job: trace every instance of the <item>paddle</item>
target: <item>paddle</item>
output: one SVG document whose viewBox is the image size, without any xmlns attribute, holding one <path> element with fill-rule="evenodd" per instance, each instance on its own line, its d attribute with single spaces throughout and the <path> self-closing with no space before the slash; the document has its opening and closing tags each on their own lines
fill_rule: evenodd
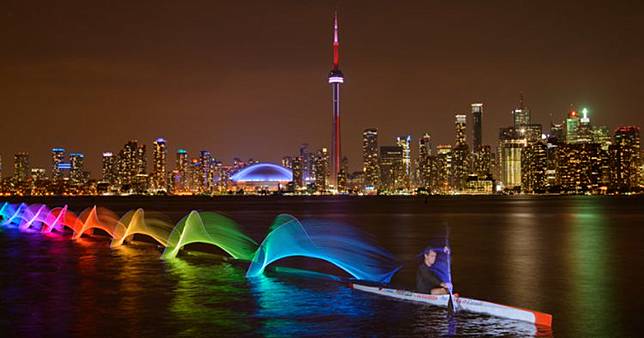
<svg viewBox="0 0 644 338">
<path fill-rule="evenodd" d="M 447 288 L 449 293 L 448 308 L 448 312 L 451 314 L 457 312 L 456 304 L 453 300 L 453 289 L 451 273 L 451 251 L 449 248 L 449 228 L 446 227 L 446 238 L 444 252 L 447 256 L 447 273 L 449 277 L 449 287 Z"/>
</svg>

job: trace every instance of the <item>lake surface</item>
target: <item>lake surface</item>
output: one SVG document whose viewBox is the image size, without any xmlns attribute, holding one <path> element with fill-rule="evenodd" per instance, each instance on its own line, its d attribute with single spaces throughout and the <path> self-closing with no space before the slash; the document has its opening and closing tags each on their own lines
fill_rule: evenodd
<svg viewBox="0 0 644 338">
<path fill-rule="evenodd" d="M 222 253 L 198 245 L 189 247 L 175 259 L 166 261 L 159 259 L 161 249 L 151 243 L 140 242 L 110 250 L 108 238 L 94 237 L 73 241 L 68 234 L 25 233 L 13 228 L 0 228 L 0 331 L 3 336 L 73 335 L 78 336 L 187 336 L 257 335 L 264 336 L 482 335 L 609 336 L 637 336 L 644 328 L 640 314 L 644 276 L 644 198 L 640 196 L 610 197 L 580 196 L 513 197 L 369 197 L 111 197 L 3 199 L 10 202 L 44 203 L 51 207 L 67 204 L 75 213 L 95 204 L 122 214 L 133 208 L 161 211 L 176 222 L 191 210 L 218 211 L 234 219 L 250 237 L 261 243 L 275 216 L 284 212 L 303 220 L 316 219 L 351 225 L 373 235 L 376 241 L 405 263 L 405 267 L 394 279 L 395 286 L 414 286 L 416 256 L 431 239 L 444 236 L 448 227 L 455 289 L 463 296 L 552 313 L 554 327 L 550 330 L 512 321 L 463 313 L 450 318 L 445 309 L 394 300 L 356 291 L 329 280 L 274 273 L 259 278 L 245 279 L 245 265 L 226 258 Z M 341 273 L 328 263 L 303 260 L 287 261 L 283 264 Z"/>
</svg>

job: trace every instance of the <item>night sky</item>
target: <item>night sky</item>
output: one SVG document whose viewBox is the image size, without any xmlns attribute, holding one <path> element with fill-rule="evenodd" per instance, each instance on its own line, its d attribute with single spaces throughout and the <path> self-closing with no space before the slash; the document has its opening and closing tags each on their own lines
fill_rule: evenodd
<svg viewBox="0 0 644 338">
<path fill-rule="evenodd" d="M 117 151 L 131 138 L 147 143 L 149 156 L 154 138 L 166 137 L 170 149 L 169 168 L 174 167 L 175 149 L 183 147 L 193 155 L 204 148 L 228 164 L 234 156 L 278 162 L 284 155 L 296 154 L 300 143 L 309 143 L 314 149 L 331 144 L 331 91 L 326 79 L 331 66 L 332 15 L 336 1 L 121 1 L 4 1 L 0 9 L 0 145 L 5 177 L 12 172 L 14 152 L 31 152 L 33 166 L 50 168 L 49 148 L 56 146 L 85 153 L 88 167 L 97 178 L 102 151 Z M 391 144 L 395 135 L 412 134 L 415 152 L 418 137 L 428 130 L 435 143 L 454 143 L 454 113 L 467 113 L 471 102 L 485 103 L 483 143 L 495 145 L 499 127 L 511 125 L 511 111 L 522 91 L 537 123 L 563 120 L 570 104 L 589 107 L 592 123 L 614 128 L 620 125 L 644 125 L 643 97 L 644 91 L 644 5 L 639 1 L 452 1 L 354 1 L 338 3 L 340 26 L 340 67 L 347 78 L 341 92 L 343 149 L 353 171 L 361 167 L 361 135 L 363 128 L 378 127 L 381 145 Z M 468 139 L 471 143 L 471 119 L 468 115 Z"/>
</svg>

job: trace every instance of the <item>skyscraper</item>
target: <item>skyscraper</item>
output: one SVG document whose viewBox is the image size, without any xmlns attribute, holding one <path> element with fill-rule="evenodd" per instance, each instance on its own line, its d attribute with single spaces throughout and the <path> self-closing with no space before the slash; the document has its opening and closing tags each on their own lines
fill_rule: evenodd
<svg viewBox="0 0 644 338">
<path fill-rule="evenodd" d="M 456 146 L 461 145 L 465 145 L 466 143 L 466 115 L 457 114 L 456 116 L 455 114 L 456 142 Z"/>
<path fill-rule="evenodd" d="M 466 181 L 470 172 L 470 154 L 469 147 L 466 141 L 466 115 L 456 115 L 456 120 L 455 124 L 456 130 L 456 143 L 453 149 L 453 187 L 458 191 L 462 191 L 465 187 Z"/>
<path fill-rule="evenodd" d="M 30 162 L 29 153 L 21 152 L 14 155 L 14 177 L 18 183 L 23 183 L 28 181 L 30 177 Z"/>
<path fill-rule="evenodd" d="M 482 123 L 483 103 L 471 103 L 471 109 L 473 120 L 473 151 L 477 152 L 482 145 Z"/>
<path fill-rule="evenodd" d="M 299 190 L 303 188 L 304 187 L 303 170 L 303 160 L 301 156 L 297 156 L 293 158 L 292 164 L 293 182 L 295 190 Z"/>
<path fill-rule="evenodd" d="M 531 123 L 531 119 L 530 110 L 525 106 L 523 94 L 521 94 L 520 99 L 519 106 L 512 111 L 514 124 L 514 129 L 519 130 L 523 125 L 527 125 Z"/>
<path fill-rule="evenodd" d="M 521 166 L 522 170 L 521 177 L 521 187 L 523 192 L 534 193 L 541 193 L 545 192 L 547 181 L 546 170 L 547 172 L 547 146 L 545 142 L 538 141 L 529 143 L 523 148 L 521 156 Z"/>
<path fill-rule="evenodd" d="M 333 27 L 334 31 L 333 36 L 333 65 L 328 77 L 328 81 L 332 89 L 332 100 L 333 116 L 332 120 L 333 128 L 332 136 L 330 184 L 336 186 L 337 176 L 340 170 L 341 162 L 341 140 L 340 117 L 340 86 L 344 81 L 344 77 L 339 68 L 339 47 L 338 26 L 337 13 L 335 13 Z"/>
<path fill-rule="evenodd" d="M 329 156 L 327 148 L 322 148 L 317 152 L 314 166 L 316 191 L 323 193 L 328 190 L 329 174 Z"/>
<path fill-rule="evenodd" d="M 200 188 L 200 192 L 211 192 L 213 185 L 213 172 L 212 168 L 213 162 L 213 155 L 208 151 L 204 150 L 200 152 L 200 156 L 199 161 L 200 161 L 201 175 L 200 179 L 201 181 Z"/>
<path fill-rule="evenodd" d="M 379 164 L 381 173 L 380 178 L 381 189 L 388 192 L 395 192 L 406 188 L 404 179 L 405 171 L 403 163 L 404 155 L 404 149 L 400 146 L 381 146 L 380 149 L 380 164 Z"/>
<path fill-rule="evenodd" d="M 568 115 L 566 119 L 566 143 L 577 143 L 578 139 L 578 134 L 580 123 L 580 118 L 576 110 L 572 104 L 571 106 Z"/>
<path fill-rule="evenodd" d="M 167 145 L 165 139 L 161 138 L 157 138 L 153 144 L 154 145 L 153 154 L 152 182 L 152 188 L 156 190 L 167 191 L 167 176 L 166 172 L 167 158 Z"/>
<path fill-rule="evenodd" d="M 501 180 L 506 188 L 511 188 L 520 187 L 521 183 L 521 157 L 522 150 L 526 145 L 526 139 L 520 135 L 516 129 L 512 127 L 501 128 L 499 138 L 499 151 L 501 171 Z"/>
<path fill-rule="evenodd" d="M 70 180 L 73 185 L 79 185 L 84 183 L 84 155 L 81 153 L 70 153 L 70 166 L 71 164 L 70 173 Z"/>
<path fill-rule="evenodd" d="M 365 188 L 372 189 L 378 187 L 380 174 L 379 169 L 378 142 L 378 130 L 373 128 L 363 130 L 363 143 L 362 147 L 363 161 L 364 183 Z"/>
<path fill-rule="evenodd" d="M 63 176 L 63 172 L 60 168 L 60 164 L 64 162 L 65 154 L 65 149 L 63 148 L 54 148 L 51 150 L 52 154 L 52 180 L 56 182 L 62 180 Z"/>
<path fill-rule="evenodd" d="M 631 126 L 617 128 L 614 133 L 614 144 L 610 146 L 611 152 L 612 185 L 614 189 L 625 192 L 637 187 L 639 183 L 639 177 L 641 173 L 639 173 L 640 149 L 640 132 L 639 127 Z"/>
<path fill-rule="evenodd" d="M 437 145 L 436 150 L 436 156 L 435 161 L 432 162 L 432 191 L 439 193 L 449 193 L 452 189 L 452 182 L 451 184 L 453 154 L 451 145 Z"/>
<path fill-rule="evenodd" d="M 187 151 L 184 149 L 178 149 L 176 155 L 176 175 L 174 176 L 173 181 L 175 192 L 183 193 L 187 191 L 187 187 L 189 179 L 188 176 L 190 169 L 190 162 Z"/>
<path fill-rule="evenodd" d="M 138 140 L 131 140 L 125 144 L 123 148 L 119 153 L 117 161 L 117 180 L 120 185 L 128 185 L 132 183 L 138 174 L 145 174 L 146 161 L 145 158 L 145 145 L 138 145 Z"/>
<path fill-rule="evenodd" d="M 412 167 L 411 158 L 411 135 L 404 135 L 396 138 L 396 145 L 402 148 L 402 167 L 403 165 L 402 182 L 403 186 L 407 189 L 411 188 Z"/>
<path fill-rule="evenodd" d="M 417 182 L 420 186 L 426 188 L 430 186 L 431 178 L 431 164 L 432 148 L 431 137 L 429 133 L 425 133 L 419 140 L 419 152 L 418 157 Z"/>
<path fill-rule="evenodd" d="M 110 184 L 111 185 L 115 183 L 115 160 L 112 152 L 104 152 L 102 155 L 102 181 Z"/>
</svg>

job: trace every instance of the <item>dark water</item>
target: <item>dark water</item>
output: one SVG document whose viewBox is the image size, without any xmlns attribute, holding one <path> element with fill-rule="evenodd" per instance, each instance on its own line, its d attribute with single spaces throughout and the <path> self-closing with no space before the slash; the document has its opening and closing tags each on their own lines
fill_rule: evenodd
<svg viewBox="0 0 644 338">
<path fill-rule="evenodd" d="M 74 212 L 96 203 L 120 214 L 137 207 L 162 211 L 177 221 L 191 209 L 219 211 L 233 218 L 259 243 L 275 215 L 286 212 L 300 218 L 316 218 L 351 224 L 373 234 L 381 245 L 403 260 L 413 261 L 415 255 L 432 238 L 443 235 L 447 224 L 453 253 L 453 274 L 456 288 L 464 296 L 553 313 L 553 330 L 537 329 L 531 325 L 484 316 L 461 313 L 450 319 L 444 309 L 387 299 L 356 291 L 330 281 L 279 274 L 249 280 L 244 277 L 245 266 L 216 254 L 192 251 L 167 262 L 159 259 L 160 250 L 153 245 L 142 243 L 110 250 L 108 239 L 91 238 L 74 241 L 60 234 L 22 233 L 15 229 L 0 229 L 0 336 L 30 336 L 59 335 L 92 336 L 187 336 L 260 335 L 267 336 L 464 335 L 638 336 L 644 328 L 640 314 L 644 300 L 641 286 L 644 282 L 644 210 L 642 197 L 482 197 L 432 198 L 425 203 L 424 198 L 150 198 L 113 198 L 33 199 L 26 202 L 41 202 L 53 207 L 67 203 Z M 414 272 L 412 263 L 395 278 L 397 285 L 413 285 Z M 314 267 L 332 269 L 320 262 L 308 262 Z"/>
</svg>

